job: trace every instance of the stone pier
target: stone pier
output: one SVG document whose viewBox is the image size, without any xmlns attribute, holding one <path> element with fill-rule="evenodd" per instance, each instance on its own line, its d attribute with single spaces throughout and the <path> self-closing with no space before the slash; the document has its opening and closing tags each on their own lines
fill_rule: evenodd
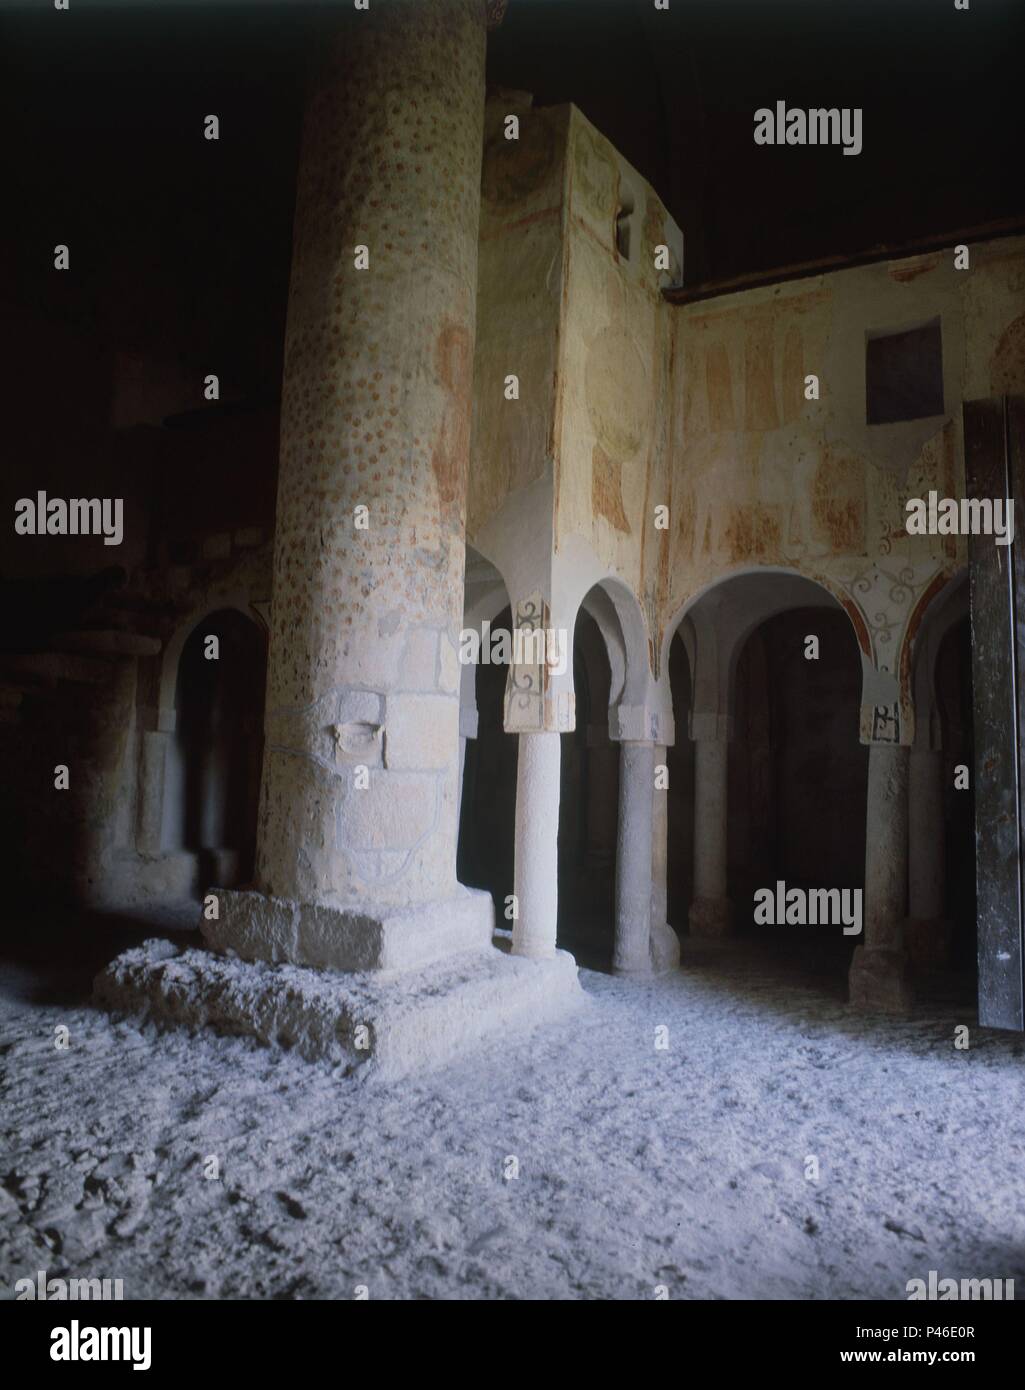
<svg viewBox="0 0 1025 1390">
<path fill-rule="evenodd" d="M 874 743 L 870 745 L 866 821 L 866 855 L 863 942 L 856 947 L 849 972 L 850 1004 L 862 1009 L 901 1013 L 910 1008 L 911 996 L 907 975 L 907 957 L 902 939 L 907 900 L 908 868 L 908 791 L 909 747 L 893 744 Z"/>
<path fill-rule="evenodd" d="M 613 969 L 616 974 L 647 975 L 652 971 L 650 953 L 652 910 L 653 810 L 655 760 L 653 742 L 622 739 L 620 745 L 619 807 L 618 821 Z"/>
</svg>

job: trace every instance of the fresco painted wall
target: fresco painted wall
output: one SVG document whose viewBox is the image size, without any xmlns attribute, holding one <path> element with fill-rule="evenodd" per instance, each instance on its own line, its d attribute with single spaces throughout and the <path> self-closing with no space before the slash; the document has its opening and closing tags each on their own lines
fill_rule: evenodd
<svg viewBox="0 0 1025 1390">
<path fill-rule="evenodd" d="M 681 279 L 683 240 L 656 193 L 573 106 L 533 110 L 525 99 L 504 93 L 489 103 L 484 171 L 469 537 L 497 564 L 514 596 L 536 580 L 555 620 L 572 621 L 583 597 L 595 584 L 618 584 L 631 597 L 653 685 L 662 684 L 667 644 L 689 602 L 722 577 L 761 567 L 801 574 L 823 585 L 849 613 L 866 668 L 861 737 L 909 742 L 914 732 L 905 650 L 929 601 L 967 560 L 963 537 L 907 535 L 905 504 L 910 497 L 963 496 L 962 401 L 1025 389 L 1025 237 L 970 245 L 968 269 L 955 268 L 954 248 L 674 305 L 661 292 Z M 942 345 L 942 409 L 921 418 L 869 425 L 866 406 L 866 343 L 939 320 Z M 504 139 L 502 118 L 515 110 L 521 117 L 519 142 Z M 513 370 L 520 376 L 520 401 L 504 400 L 503 379 Z M 655 526 L 658 506 L 669 507 L 669 529 Z M 658 247 L 668 247 L 668 268 L 655 264 Z"/>
</svg>

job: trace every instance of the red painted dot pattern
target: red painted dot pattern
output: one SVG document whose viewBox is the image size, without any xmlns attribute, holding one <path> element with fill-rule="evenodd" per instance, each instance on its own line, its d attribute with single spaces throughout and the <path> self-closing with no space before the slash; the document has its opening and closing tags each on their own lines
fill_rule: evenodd
<svg viewBox="0 0 1025 1390">
<path fill-rule="evenodd" d="M 268 707 L 304 706 L 376 667 L 369 645 L 402 633 L 410 623 L 457 627 L 461 616 L 466 474 L 468 461 L 483 112 L 484 0 L 379 0 L 344 20 L 308 104 L 297 184 L 293 260 L 285 350 Z M 369 507 L 369 531 L 355 530 L 352 512 L 359 503 Z M 368 247 L 370 269 L 355 269 L 355 247 Z"/>
</svg>

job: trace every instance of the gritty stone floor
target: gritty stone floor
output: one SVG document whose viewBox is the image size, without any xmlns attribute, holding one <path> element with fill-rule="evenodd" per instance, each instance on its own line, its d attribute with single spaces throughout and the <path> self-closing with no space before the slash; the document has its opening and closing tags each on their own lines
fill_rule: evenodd
<svg viewBox="0 0 1025 1390">
<path fill-rule="evenodd" d="M 671 1298 L 902 1299 L 911 1276 L 1014 1277 L 1025 1291 L 1025 1053 L 1020 1037 L 972 1028 L 968 1052 L 953 1047 L 954 1024 L 972 1018 L 964 1004 L 924 1006 L 910 1022 L 857 1018 L 842 1004 L 842 975 L 795 966 L 794 956 L 746 945 L 687 956 L 682 972 L 644 985 L 583 971 L 589 1006 L 565 1023 L 509 1037 L 444 1072 L 376 1092 L 294 1056 L 236 1039 L 166 1033 L 111 1020 L 85 1003 L 89 973 L 141 930 L 108 925 L 106 937 L 79 923 L 73 939 L 35 926 L 35 947 L 0 972 L 0 1290 L 9 1299 L 23 1276 L 122 1278 L 127 1298 L 350 1298 L 365 1284 L 371 1298 L 638 1299 L 665 1285 Z M 71 1030 L 68 1050 L 53 1048 L 58 1024 Z M 819 1181 L 804 1177 L 807 1156 L 819 1159 Z M 211 1154 L 219 1156 L 220 1179 L 203 1176 Z M 658 1027 L 667 1029 L 668 1048 L 656 1049 Z M 510 1156 L 518 1161 L 519 1177 L 505 1177 Z"/>
</svg>

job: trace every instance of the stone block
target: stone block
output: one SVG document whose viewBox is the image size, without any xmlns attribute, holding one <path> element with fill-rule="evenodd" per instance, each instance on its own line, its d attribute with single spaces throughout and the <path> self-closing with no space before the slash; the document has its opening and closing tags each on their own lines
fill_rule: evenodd
<svg viewBox="0 0 1025 1390">
<path fill-rule="evenodd" d="M 386 768 L 401 770 L 442 770 L 455 761 L 458 754 L 458 701 L 450 696 L 399 694 L 389 696 L 386 701 L 384 759 Z"/>
<path fill-rule="evenodd" d="M 402 683 L 410 690 L 431 692 L 435 691 L 438 644 L 438 632 L 431 629 L 413 629 L 407 635 L 402 664 Z"/>
<path fill-rule="evenodd" d="M 204 918 L 201 924 L 203 938 L 214 951 L 233 951 L 243 959 L 270 962 L 295 960 L 298 948 L 298 905 L 283 899 L 271 898 L 254 891 L 220 890 L 213 889 L 218 901 L 218 919 L 209 921 Z"/>
<path fill-rule="evenodd" d="M 441 634 L 439 642 L 438 687 L 444 693 L 456 693 L 460 688 L 462 670 L 456 648 L 445 634 Z"/>
<path fill-rule="evenodd" d="M 349 850 L 408 850 L 414 847 L 437 822 L 439 794 L 437 779 L 433 776 L 394 773 L 378 770 L 371 773 L 367 788 L 351 787 L 337 806 L 337 844 Z"/>
<path fill-rule="evenodd" d="M 382 697 L 374 691 L 344 691 L 337 703 L 337 721 L 331 725 L 329 731 L 334 741 L 335 763 L 350 765 L 380 766 L 383 760 Z"/>
<path fill-rule="evenodd" d="M 383 954 L 383 924 L 381 918 L 358 912 L 342 912 L 335 908 L 304 904 L 299 907 L 298 945 L 294 960 L 319 969 L 365 971 L 377 968 Z"/>
<path fill-rule="evenodd" d="M 115 1013 L 141 1016 L 161 1026 L 209 1027 L 223 1033 L 254 1036 L 268 1045 L 293 1048 L 306 1058 L 342 1064 L 362 1081 L 387 1082 L 466 1059 L 483 1042 L 505 1040 L 516 1031 L 561 1018 L 590 1004 L 579 985 L 575 963 L 564 951 L 547 961 L 529 961 L 491 948 L 441 962 L 402 976 L 359 974 L 343 977 L 300 966 L 257 963 L 224 958 L 196 948 L 180 949 L 164 941 L 150 941 L 119 956 L 95 979 L 95 998 Z"/>
<path fill-rule="evenodd" d="M 310 900 L 318 899 L 331 885 L 337 885 L 340 868 L 338 845 L 337 804 L 341 781 L 334 768 L 326 768 L 311 758 L 280 750 L 268 741 L 264 761 L 265 782 L 261 800 L 260 879 L 269 889 Z"/>
<path fill-rule="evenodd" d="M 495 921 L 490 894 L 461 887 L 453 897 L 405 908 L 348 907 L 327 903 L 298 903 L 249 891 L 216 890 L 219 902 L 219 919 L 200 923 L 204 940 L 215 952 L 231 952 L 246 960 L 299 963 L 319 969 L 345 973 L 374 971 L 399 972 L 416 969 L 450 956 L 487 949 Z"/>
</svg>

